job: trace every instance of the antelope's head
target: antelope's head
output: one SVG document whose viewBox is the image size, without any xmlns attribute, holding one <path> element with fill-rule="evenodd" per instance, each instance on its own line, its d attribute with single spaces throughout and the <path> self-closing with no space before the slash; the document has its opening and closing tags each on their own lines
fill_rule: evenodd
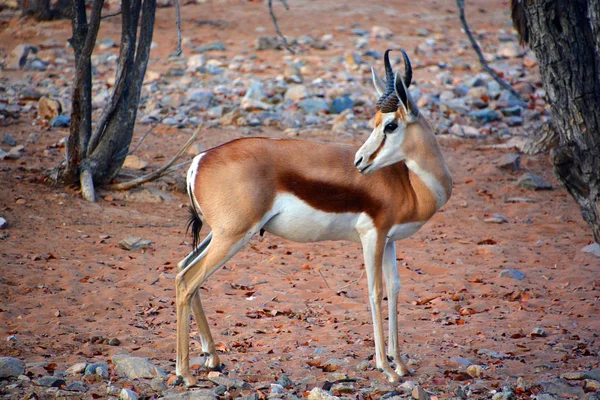
<svg viewBox="0 0 600 400">
<path fill-rule="evenodd" d="M 369 138 L 357 152 L 355 156 L 355 167 L 363 174 L 368 174 L 386 166 L 405 160 L 406 156 L 402 146 L 406 135 L 407 128 L 419 120 L 419 112 L 408 90 L 412 79 L 412 68 L 408 57 L 405 51 L 401 50 L 404 59 L 405 69 L 405 75 L 403 79 L 398 71 L 394 74 L 389 59 L 390 48 L 384 53 L 384 61 L 386 73 L 386 79 L 385 83 L 378 75 L 372 67 L 372 74 L 373 82 L 377 92 L 380 97 L 376 105 L 377 112 L 375 121 L 376 125 Z"/>
</svg>

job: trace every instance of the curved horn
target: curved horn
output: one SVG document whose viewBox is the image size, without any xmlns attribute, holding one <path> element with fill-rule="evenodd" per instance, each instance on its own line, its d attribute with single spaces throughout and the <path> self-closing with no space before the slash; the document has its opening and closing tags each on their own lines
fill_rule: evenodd
<svg viewBox="0 0 600 400">
<path fill-rule="evenodd" d="M 384 63 L 386 75 L 386 94 L 388 94 L 393 93 L 394 89 L 394 75 L 389 58 L 389 52 L 393 50 L 391 49 L 387 49 L 384 54 Z"/>
<path fill-rule="evenodd" d="M 406 52 L 402 49 L 401 50 L 404 60 L 405 67 L 405 71 L 404 82 L 407 89 L 408 89 L 412 81 L 412 67 L 408 56 Z"/>
</svg>

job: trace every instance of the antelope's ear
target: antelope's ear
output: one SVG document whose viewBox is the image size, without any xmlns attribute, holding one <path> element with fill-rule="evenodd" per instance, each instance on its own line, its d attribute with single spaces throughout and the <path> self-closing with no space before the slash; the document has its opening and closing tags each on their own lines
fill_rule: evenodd
<svg viewBox="0 0 600 400">
<path fill-rule="evenodd" d="M 371 67 L 373 84 L 379 97 L 383 96 L 386 90 L 386 83 L 378 76 L 373 67 Z"/>
<path fill-rule="evenodd" d="M 418 119 L 419 111 L 410 94 L 410 93 L 406 87 L 403 79 L 398 70 L 395 75 L 395 92 L 399 100 L 401 105 L 404 109 L 406 113 L 408 122 L 413 122 Z"/>
</svg>

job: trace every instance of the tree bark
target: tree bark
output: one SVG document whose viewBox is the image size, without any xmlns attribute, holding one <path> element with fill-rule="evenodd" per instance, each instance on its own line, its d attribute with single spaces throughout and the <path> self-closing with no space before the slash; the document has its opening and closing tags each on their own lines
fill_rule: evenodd
<svg viewBox="0 0 600 400">
<path fill-rule="evenodd" d="M 513 21 L 522 41 L 528 44 L 536 55 L 552 116 L 559 138 L 559 143 L 551 154 L 555 174 L 561 183 L 579 204 L 583 218 L 591 226 L 595 241 L 600 243 L 600 0 L 512 0 L 512 13 Z"/>
</svg>

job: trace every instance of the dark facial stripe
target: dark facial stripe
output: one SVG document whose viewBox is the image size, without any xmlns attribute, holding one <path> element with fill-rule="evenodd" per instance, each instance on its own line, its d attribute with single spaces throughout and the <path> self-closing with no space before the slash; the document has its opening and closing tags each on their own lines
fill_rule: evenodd
<svg viewBox="0 0 600 400">
<path fill-rule="evenodd" d="M 383 147 L 386 141 L 386 135 L 384 135 L 382 140 L 380 144 L 376 150 L 370 155 L 368 161 L 371 162 L 374 160 Z"/>
</svg>

